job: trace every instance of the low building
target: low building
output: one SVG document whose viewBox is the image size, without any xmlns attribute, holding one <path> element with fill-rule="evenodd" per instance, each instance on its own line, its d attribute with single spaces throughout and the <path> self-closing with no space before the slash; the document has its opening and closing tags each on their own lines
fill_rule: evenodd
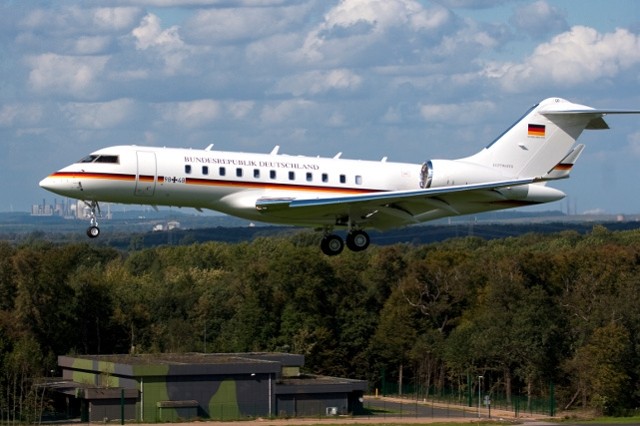
<svg viewBox="0 0 640 426">
<path fill-rule="evenodd" d="M 282 416 L 319 416 L 358 413 L 362 408 L 362 397 L 367 388 L 367 381 L 301 374 L 300 370 L 304 363 L 303 355 L 279 353 L 204 354 L 183 354 L 68 356 L 59 356 L 58 363 L 62 371 L 62 380 L 51 384 L 49 388 L 58 395 L 58 410 L 80 415 L 83 421 L 101 422 L 122 419 L 139 422 L 162 422 L 199 419 L 234 420 L 246 418 Z"/>
</svg>

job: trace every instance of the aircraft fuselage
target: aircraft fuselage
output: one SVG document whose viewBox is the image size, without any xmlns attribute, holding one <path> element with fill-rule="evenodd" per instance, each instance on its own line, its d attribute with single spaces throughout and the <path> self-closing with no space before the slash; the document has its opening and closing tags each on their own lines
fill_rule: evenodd
<svg viewBox="0 0 640 426">
<path fill-rule="evenodd" d="M 265 217 L 256 208 L 256 198 L 287 198 L 291 197 L 320 198 L 419 188 L 420 164 L 355 160 L 272 154 L 254 154 L 206 150 L 128 146 L 116 146 L 99 150 L 87 157 L 50 175 L 41 182 L 41 186 L 58 194 L 78 199 L 120 203 L 186 207 L 214 210 L 248 219 L 276 223 L 293 223 L 290 218 Z M 300 225 L 318 226 L 318 221 L 307 223 L 301 218 Z"/>
</svg>

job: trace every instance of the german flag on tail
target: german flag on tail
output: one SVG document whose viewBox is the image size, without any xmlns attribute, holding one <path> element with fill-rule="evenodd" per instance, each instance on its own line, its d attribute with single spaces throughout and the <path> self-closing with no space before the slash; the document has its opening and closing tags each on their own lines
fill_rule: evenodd
<svg viewBox="0 0 640 426">
<path fill-rule="evenodd" d="M 545 137 L 545 125 L 533 124 L 528 124 L 528 136 L 531 137 Z"/>
</svg>

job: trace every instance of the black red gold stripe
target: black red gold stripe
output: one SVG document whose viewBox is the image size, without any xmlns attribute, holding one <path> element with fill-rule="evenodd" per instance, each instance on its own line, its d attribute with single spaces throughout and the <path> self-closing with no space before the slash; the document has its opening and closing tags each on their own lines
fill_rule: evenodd
<svg viewBox="0 0 640 426">
<path fill-rule="evenodd" d="M 382 192 L 387 190 L 344 187 L 332 187 L 308 185 L 301 185 L 285 183 L 265 182 L 237 181 L 215 179 L 187 178 L 184 183 L 188 185 L 219 187 L 231 187 L 247 189 L 259 189 L 282 190 L 335 193 L 342 194 L 364 194 Z M 135 182 L 136 178 L 141 182 L 153 183 L 157 179 L 152 175 L 142 175 L 137 178 L 136 175 L 128 174 L 104 173 L 80 172 L 56 172 L 49 176 L 53 178 L 90 179 L 108 180 L 128 182 Z M 159 179 L 157 183 L 162 183 Z"/>
<path fill-rule="evenodd" d="M 559 171 L 567 171 L 572 169 L 573 168 L 573 164 L 568 163 L 564 164 L 565 163 L 560 163 L 554 167 L 554 170 Z"/>
<path fill-rule="evenodd" d="M 101 173 L 79 172 L 57 172 L 50 175 L 49 177 L 56 178 L 66 178 L 75 179 L 79 178 L 100 179 L 108 180 L 131 181 L 135 181 L 136 175 L 125 174 L 109 173 Z"/>
</svg>

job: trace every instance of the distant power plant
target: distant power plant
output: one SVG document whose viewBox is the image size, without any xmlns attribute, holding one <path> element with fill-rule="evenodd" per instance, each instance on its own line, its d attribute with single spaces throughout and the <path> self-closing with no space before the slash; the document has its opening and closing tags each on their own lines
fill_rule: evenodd
<svg viewBox="0 0 640 426">
<path fill-rule="evenodd" d="M 83 201 L 77 200 L 65 199 L 60 200 L 54 199 L 53 204 L 49 203 L 44 199 L 43 199 L 41 204 L 33 204 L 31 210 L 31 216 L 58 216 L 67 219 L 88 219 L 90 216 L 90 207 L 86 205 Z M 102 212 L 104 219 L 112 219 L 111 207 L 109 203 L 105 203 L 106 211 Z"/>
</svg>

